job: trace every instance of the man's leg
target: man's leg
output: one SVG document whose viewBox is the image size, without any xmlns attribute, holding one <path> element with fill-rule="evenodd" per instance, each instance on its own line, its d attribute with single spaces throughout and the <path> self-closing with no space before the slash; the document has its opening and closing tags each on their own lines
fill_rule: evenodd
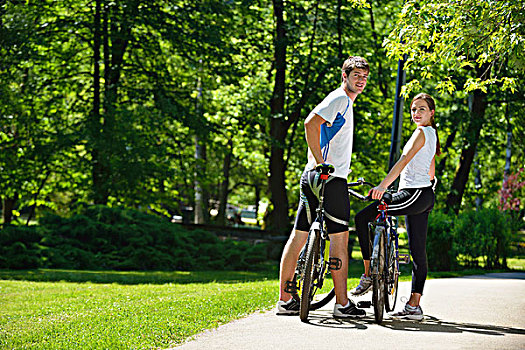
<svg viewBox="0 0 525 350">
<path fill-rule="evenodd" d="M 308 237 L 308 232 L 302 231 L 294 230 L 288 240 L 283 251 L 280 266 L 280 286 L 279 299 L 283 301 L 288 301 L 293 296 L 289 293 L 285 292 L 286 284 L 287 281 L 292 281 L 295 271 L 296 266 L 301 250 L 305 244 Z"/>
<path fill-rule="evenodd" d="M 348 239 L 349 231 L 341 232 L 340 233 L 330 234 L 330 258 L 337 258 L 341 260 L 341 269 L 337 270 L 331 270 L 331 274 L 333 279 L 336 297 L 336 304 L 345 305 L 348 303 L 347 289 L 348 267 Z"/>
</svg>

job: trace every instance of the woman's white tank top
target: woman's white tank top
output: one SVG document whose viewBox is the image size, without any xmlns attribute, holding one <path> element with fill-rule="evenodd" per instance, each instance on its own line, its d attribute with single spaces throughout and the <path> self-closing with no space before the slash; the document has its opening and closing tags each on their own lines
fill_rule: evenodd
<svg viewBox="0 0 525 350">
<path fill-rule="evenodd" d="M 421 126 L 417 128 L 423 130 L 425 137 L 425 144 L 405 167 L 402 171 L 400 177 L 399 189 L 410 188 L 422 188 L 431 186 L 429 171 L 432 160 L 436 152 L 436 144 L 437 138 L 435 129 L 431 126 L 427 126 L 425 127 Z"/>
</svg>

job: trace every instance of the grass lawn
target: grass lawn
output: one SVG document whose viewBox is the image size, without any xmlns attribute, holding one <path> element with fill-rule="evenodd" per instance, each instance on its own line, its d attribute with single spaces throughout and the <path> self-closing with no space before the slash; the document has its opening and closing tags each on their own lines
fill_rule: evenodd
<svg viewBox="0 0 525 350">
<path fill-rule="evenodd" d="M 41 270 L 19 272 L 20 271 L 0 271 L 0 349 L 30 348 L 35 349 L 77 349 L 160 348 L 183 342 L 187 337 L 258 310 L 270 308 L 274 304 L 276 285 L 275 275 L 270 280 L 267 273 L 218 272 L 173 273 L 97 272 Z"/>
<path fill-rule="evenodd" d="M 276 265 L 256 272 L 127 272 L 52 270 L 43 269 L 26 271 L 0 270 L 0 349 L 80 349 L 165 348 L 181 343 L 190 337 L 203 331 L 260 310 L 268 310 L 274 306 L 278 293 L 278 273 Z M 360 261 L 353 261 L 350 265 L 348 286 L 355 286 L 362 269 Z M 429 277 L 446 277 L 485 272 L 479 269 L 445 274 L 430 274 Z M 403 266 L 401 280 L 410 281 L 410 266 Z M 325 289 L 331 288 L 332 284 L 329 280 Z"/>
</svg>

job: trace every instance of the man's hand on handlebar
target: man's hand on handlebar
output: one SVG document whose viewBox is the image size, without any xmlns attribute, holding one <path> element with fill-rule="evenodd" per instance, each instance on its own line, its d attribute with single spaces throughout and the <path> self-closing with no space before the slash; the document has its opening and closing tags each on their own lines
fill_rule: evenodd
<svg viewBox="0 0 525 350">
<path fill-rule="evenodd" d="M 326 163 L 323 163 L 316 165 L 315 170 L 323 174 L 329 174 L 334 172 L 335 171 L 335 167 L 331 164 Z"/>
</svg>

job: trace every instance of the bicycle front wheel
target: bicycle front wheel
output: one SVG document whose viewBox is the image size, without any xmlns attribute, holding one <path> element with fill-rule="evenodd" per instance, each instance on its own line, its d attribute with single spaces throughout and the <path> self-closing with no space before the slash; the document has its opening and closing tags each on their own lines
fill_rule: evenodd
<svg viewBox="0 0 525 350">
<path fill-rule="evenodd" d="M 310 305 L 313 295 L 312 295 L 314 279 L 314 265 L 316 258 L 319 254 L 321 234 L 319 230 L 312 230 L 309 235 L 307 246 L 305 261 L 305 267 L 303 275 L 303 280 L 301 292 L 300 315 L 301 321 L 305 322 L 307 321 L 310 308 Z"/>
<path fill-rule="evenodd" d="M 329 293 L 325 295 L 322 299 L 319 300 L 314 302 L 314 301 L 311 302 L 309 310 L 316 310 L 326 305 L 327 304 L 334 298 L 335 294 L 335 288 L 332 288 Z"/>
<path fill-rule="evenodd" d="M 377 324 L 382 322 L 385 305 L 385 285 L 384 281 L 385 263 L 385 228 L 382 226 L 377 226 L 375 230 L 375 237 L 378 237 L 374 241 L 374 251 L 373 256 L 374 260 L 372 268 L 373 287 L 372 290 L 372 301 L 374 309 L 375 320 Z"/>
<path fill-rule="evenodd" d="M 387 248 L 386 255 L 387 258 L 385 262 L 386 269 L 385 274 L 385 308 L 388 313 L 394 310 L 396 303 L 398 291 L 399 265 L 398 256 L 396 250 L 395 243 L 395 239 L 391 233 Z"/>
</svg>

